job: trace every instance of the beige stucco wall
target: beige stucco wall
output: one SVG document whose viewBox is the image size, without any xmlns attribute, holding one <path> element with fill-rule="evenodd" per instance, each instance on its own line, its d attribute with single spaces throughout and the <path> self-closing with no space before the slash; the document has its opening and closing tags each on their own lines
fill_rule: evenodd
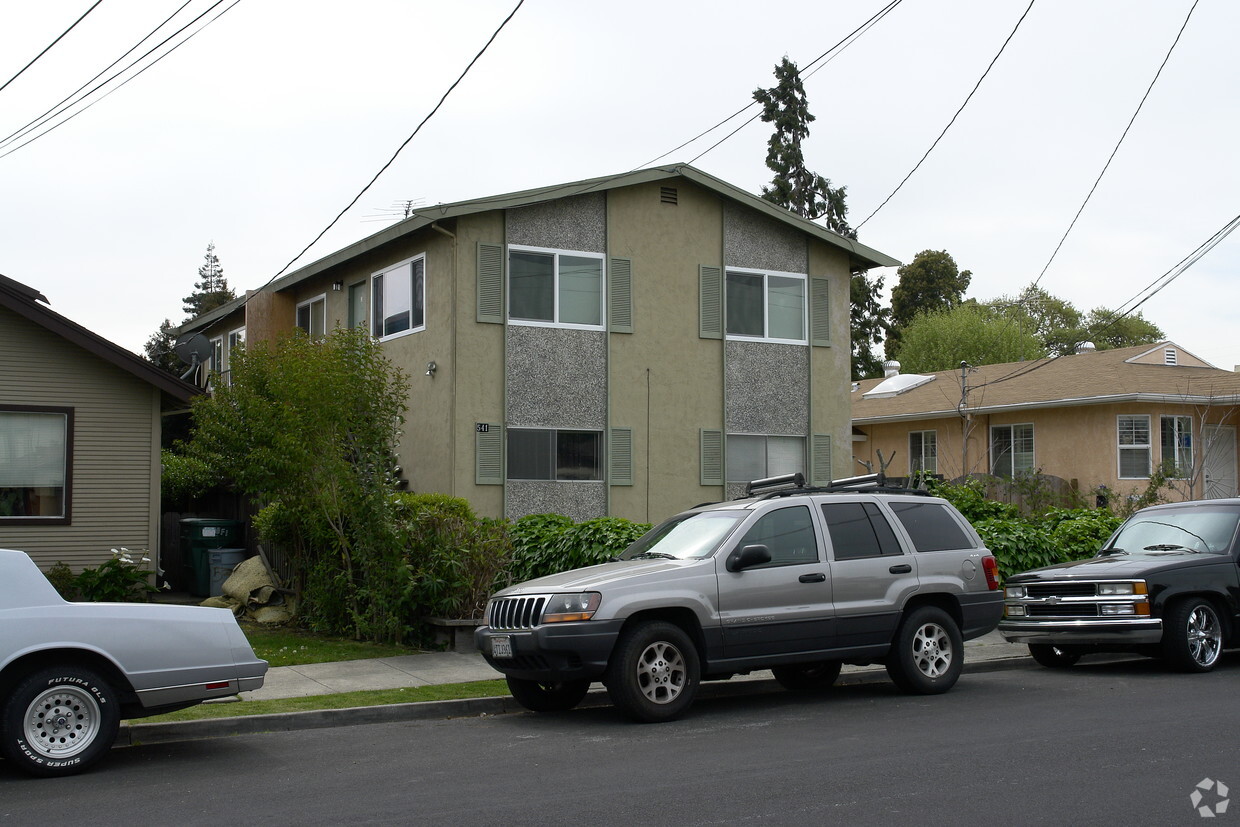
<svg viewBox="0 0 1240 827">
<path fill-rule="evenodd" d="M 0 404 L 73 408 L 71 479 L 71 521 L 69 525 L 27 526 L 0 525 L 0 547 L 26 550 L 44 570 L 59 561 L 77 569 L 97 566 L 111 557 L 110 548 L 125 546 L 135 552 L 156 552 L 158 544 L 160 392 L 146 382 L 10 311 L 0 308 Z"/>
<path fill-rule="evenodd" d="M 829 433 L 832 437 L 832 479 L 838 479 L 864 472 L 852 459 L 850 422 L 851 400 L 849 392 L 851 383 L 850 302 L 850 270 L 847 253 L 812 239 L 809 248 L 809 276 L 827 276 L 830 280 L 829 290 L 831 337 L 831 347 L 810 347 L 811 433 Z"/>
<path fill-rule="evenodd" d="M 723 497 L 722 486 L 700 486 L 699 430 L 723 428 L 723 340 L 699 338 L 698 309 L 699 265 L 722 265 L 723 226 L 719 197 L 679 180 L 677 205 L 659 203 L 660 183 L 609 191 L 609 255 L 632 259 L 634 333 L 610 333 L 609 380 L 611 426 L 633 428 L 633 486 L 611 486 L 611 513 L 638 521 L 657 521 L 693 504 Z"/>
</svg>

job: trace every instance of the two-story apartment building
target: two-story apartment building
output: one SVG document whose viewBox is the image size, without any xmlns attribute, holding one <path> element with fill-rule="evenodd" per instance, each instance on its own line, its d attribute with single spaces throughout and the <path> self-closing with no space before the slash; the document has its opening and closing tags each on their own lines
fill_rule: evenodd
<svg viewBox="0 0 1240 827">
<path fill-rule="evenodd" d="M 699 502 L 737 495 L 747 480 L 798 470 L 817 483 L 852 473 L 849 445 L 849 280 L 854 269 L 897 265 L 897 261 L 688 166 L 672 166 L 433 207 L 300 269 L 182 327 L 183 333 L 202 332 L 214 342 L 216 367 L 226 371 L 230 344 L 271 338 L 299 327 L 316 337 L 336 326 L 368 326 L 392 360 L 414 378 L 399 459 L 412 490 L 448 493 L 469 499 L 480 514 L 514 516 L 553 511 L 580 519 L 608 514 L 652 521 Z"/>
</svg>

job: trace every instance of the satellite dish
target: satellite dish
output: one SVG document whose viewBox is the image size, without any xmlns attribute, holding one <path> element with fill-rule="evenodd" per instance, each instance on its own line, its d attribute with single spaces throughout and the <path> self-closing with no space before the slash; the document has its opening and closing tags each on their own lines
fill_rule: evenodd
<svg viewBox="0 0 1240 827">
<path fill-rule="evenodd" d="M 194 333 L 187 336 L 179 337 L 173 347 L 174 352 L 181 361 L 189 365 L 188 370 L 181 376 L 184 380 L 197 370 L 200 365 L 206 363 L 213 353 L 213 348 L 207 337 L 200 333 Z"/>
</svg>

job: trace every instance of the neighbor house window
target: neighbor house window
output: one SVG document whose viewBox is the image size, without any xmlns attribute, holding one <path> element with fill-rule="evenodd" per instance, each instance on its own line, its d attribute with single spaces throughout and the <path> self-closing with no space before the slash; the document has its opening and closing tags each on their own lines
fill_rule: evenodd
<svg viewBox="0 0 1240 827">
<path fill-rule="evenodd" d="M 1119 478 L 1124 479 L 1149 478 L 1151 470 L 1151 434 L 1150 417 L 1145 415 L 1120 415 L 1117 419 L 1118 463 Z"/>
<path fill-rule="evenodd" d="M 348 287 L 348 325 L 351 330 L 367 324 L 367 307 L 366 286 L 365 282 L 358 282 Z"/>
<path fill-rule="evenodd" d="M 804 343 L 806 339 L 806 276 L 799 274 L 728 270 L 726 277 L 726 303 L 727 335 L 732 336 L 783 342 Z"/>
<path fill-rule="evenodd" d="M 228 334 L 228 351 L 231 355 L 233 349 L 245 343 L 245 328 L 240 328 L 233 331 Z"/>
<path fill-rule="evenodd" d="M 727 473 L 729 482 L 748 482 L 773 476 L 794 473 L 806 473 L 806 450 L 804 437 L 788 436 L 729 434 L 727 438 Z"/>
<path fill-rule="evenodd" d="M 425 259 L 423 255 L 403 262 L 372 275 L 374 336 L 384 338 L 425 329 Z"/>
<path fill-rule="evenodd" d="M 1164 464 L 1172 463 L 1174 470 L 1170 473 L 1177 478 L 1186 478 L 1191 475 L 1193 468 L 1192 425 L 1192 416 L 1161 416 L 1161 459 Z"/>
<path fill-rule="evenodd" d="M 223 372 L 225 368 L 224 361 L 224 340 L 222 336 L 210 339 L 211 352 L 208 358 L 208 369 L 212 372 Z"/>
<path fill-rule="evenodd" d="M 296 326 L 313 338 L 320 338 L 326 335 L 326 298 L 325 294 L 298 304 L 296 310 Z"/>
<path fill-rule="evenodd" d="M 522 247 L 509 247 L 509 318 L 514 321 L 601 329 L 603 323 L 604 266 L 602 255 L 584 252 Z"/>
<path fill-rule="evenodd" d="M 913 431 L 909 433 L 909 473 L 923 472 L 933 474 L 937 473 L 937 432 L 933 430 L 927 431 Z"/>
<path fill-rule="evenodd" d="M 512 480 L 537 480 L 582 481 L 601 480 L 602 433 L 598 431 L 555 429 L 523 429 L 509 428 L 507 432 L 507 479 Z"/>
<path fill-rule="evenodd" d="M 997 476 L 1010 477 L 1022 472 L 1030 472 L 1034 470 L 1034 426 L 1030 424 L 992 426 L 991 433 L 991 473 Z"/>
<path fill-rule="evenodd" d="M 8 407 L 0 409 L 0 522 L 65 523 L 69 521 L 71 450 L 73 426 L 73 413 L 71 409 L 50 408 L 46 409 Z"/>
</svg>

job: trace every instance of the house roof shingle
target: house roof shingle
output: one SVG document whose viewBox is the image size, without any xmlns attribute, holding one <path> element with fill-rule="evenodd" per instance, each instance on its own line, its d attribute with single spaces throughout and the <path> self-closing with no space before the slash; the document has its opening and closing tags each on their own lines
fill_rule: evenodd
<svg viewBox="0 0 1240 827">
<path fill-rule="evenodd" d="M 1151 345 L 1141 345 L 1024 362 L 994 364 L 969 369 L 967 410 L 977 413 L 1135 401 L 1194 404 L 1240 404 L 1240 374 L 1208 365 L 1169 341 Z M 852 394 L 853 423 L 860 424 L 957 416 L 961 403 L 960 369 L 933 373 L 934 380 L 893 397 L 865 399 L 864 395 L 885 380 L 879 379 L 862 380 Z M 1187 363 L 1171 365 L 1157 362 L 1167 348 L 1175 348 Z"/>
</svg>

